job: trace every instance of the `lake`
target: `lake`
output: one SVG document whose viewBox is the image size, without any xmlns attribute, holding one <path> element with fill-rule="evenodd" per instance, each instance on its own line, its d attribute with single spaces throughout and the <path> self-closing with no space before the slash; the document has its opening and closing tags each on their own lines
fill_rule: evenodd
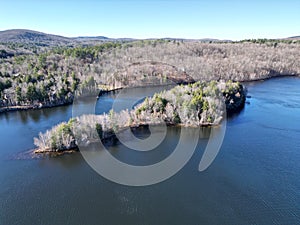
<svg viewBox="0 0 300 225">
<path fill-rule="evenodd" d="M 56 108 L 5 113 L 0 115 L 0 224 L 107 224 L 111 225 L 154 224 L 229 224 L 300 224 L 300 84 L 300 78 L 278 78 L 260 82 L 246 83 L 248 90 L 248 103 L 242 111 L 228 119 L 225 137 L 219 153 L 208 169 L 202 172 L 198 172 L 198 166 L 208 140 L 210 128 L 202 128 L 197 147 L 190 161 L 175 175 L 169 179 L 154 185 L 138 187 L 120 185 L 103 178 L 90 167 L 79 153 L 54 157 L 30 158 L 27 152 L 34 147 L 33 138 L 60 122 L 68 120 L 72 115 L 72 105 Z M 110 147 L 114 156 L 131 164 L 152 164 L 169 156 L 176 145 L 182 128 L 178 127 L 168 127 L 166 139 L 152 152 L 132 152 L 120 143 Z M 99 98 L 96 108 L 97 115 L 109 111 L 118 94 L 118 92 L 104 95 Z M 159 87 L 154 88 L 141 88 L 127 89 L 125 97 L 116 99 L 123 102 L 135 100 L 136 96 L 157 91 Z M 149 132 L 141 130 L 138 134 L 140 138 L 146 138 Z"/>
</svg>

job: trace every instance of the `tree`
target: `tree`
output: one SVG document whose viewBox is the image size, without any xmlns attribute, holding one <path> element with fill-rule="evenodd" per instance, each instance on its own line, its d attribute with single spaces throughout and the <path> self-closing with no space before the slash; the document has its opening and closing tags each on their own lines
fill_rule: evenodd
<svg viewBox="0 0 300 225">
<path fill-rule="evenodd" d="M 5 84 L 5 89 L 7 89 L 11 87 L 12 87 L 12 82 L 8 79 L 6 79 Z"/>
<path fill-rule="evenodd" d="M 3 87 L 5 87 L 4 83 L 0 81 L 0 92 L 2 92 L 5 88 Z"/>
<path fill-rule="evenodd" d="M 16 100 L 17 102 L 21 102 L 22 100 L 22 91 L 20 87 L 18 85 L 15 90 L 16 96 Z"/>
<path fill-rule="evenodd" d="M 96 124 L 96 130 L 98 134 L 100 139 L 104 138 L 103 137 L 103 129 L 101 124 L 97 123 Z"/>
<path fill-rule="evenodd" d="M 29 85 L 26 93 L 26 96 L 29 101 L 33 102 L 33 101 L 38 99 L 38 94 L 36 90 L 36 88 L 34 84 L 30 84 L 32 85 Z"/>
<path fill-rule="evenodd" d="M 45 86 L 43 86 L 38 90 L 37 91 L 37 96 L 39 101 L 46 101 L 44 100 L 48 99 L 48 94 Z"/>
<path fill-rule="evenodd" d="M 46 54 L 42 54 L 38 57 L 39 67 L 45 69 L 46 68 L 46 64 L 47 56 Z"/>
</svg>

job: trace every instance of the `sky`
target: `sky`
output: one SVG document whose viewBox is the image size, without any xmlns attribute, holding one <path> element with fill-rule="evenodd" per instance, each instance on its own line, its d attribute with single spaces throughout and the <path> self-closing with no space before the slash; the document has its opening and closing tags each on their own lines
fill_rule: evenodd
<svg viewBox="0 0 300 225">
<path fill-rule="evenodd" d="M 113 38 L 129 37 L 134 38 L 162 38 L 166 37 L 181 38 L 209 38 L 238 40 L 250 38 L 282 38 L 300 35 L 300 0 L 287 0 L 283 1 L 273 0 L 206 0 L 151 0 L 87 0 L 83 1 L 71 0 L 0 0 L 1 11 L 0 16 L 0 30 L 13 29 L 28 29 L 70 37 L 83 36 L 105 36 Z"/>
</svg>

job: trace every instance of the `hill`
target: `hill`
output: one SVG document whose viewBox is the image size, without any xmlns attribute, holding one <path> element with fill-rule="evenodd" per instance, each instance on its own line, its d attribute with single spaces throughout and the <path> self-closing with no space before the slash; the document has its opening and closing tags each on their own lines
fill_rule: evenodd
<svg viewBox="0 0 300 225">
<path fill-rule="evenodd" d="M 287 39 L 292 40 L 300 40 L 300 36 L 295 36 L 291 37 L 287 38 Z"/>
<path fill-rule="evenodd" d="M 55 35 L 43 33 L 41 32 L 23 29 L 12 29 L 10 30 L 0 31 L 0 42 L 9 43 L 17 43 L 36 44 L 42 46 L 49 46 L 66 45 L 70 45 L 76 43 L 77 41 L 71 38 Z"/>
<path fill-rule="evenodd" d="M 127 42 L 136 41 L 139 39 L 131 38 L 112 38 L 104 36 L 85 36 L 71 37 L 67 37 L 40 32 L 31 30 L 23 29 L 13 29 L 9 30 L 0 31 L 0 42 L 5 43 L 21 43 L 32 44 L 42 46 L 58 46 L 65 45 L 88 44 L 94 44 L 106 42 Z M 199 39 L 195 39 L 173 38 L 168 37 L 164 38 L 160 38 L 163 40 L 178 41 L 190 42 L 188 41 L 213 42 L 232 42 L 229 40 L 223 40 L 208 38 Z M 149 38 L 148 40 L 157 40 L 157 38 Z"/>
<path fill-rule="evenodd" d="M 128 38 L 111 38 L 104 36 L 81 36 L 72 38 L 73 39 L 80 42 L 80 43 L 85 44 L 92 44 L 90 45 L 97 44 L 107 42 L 128 42 L 135 41 L 138 39 Z"/>
<path fill-rule="evenodd" d="M 0 31 L 0 43 L 17 43 L 30 44 L 32 45 L 49 47 L 56 46 L 68 46 L 84 44 L 92 45 L 94 44 L 106 42 L 127 42 L 136 40 L 137 39 L 125 38 L 111 38 L 103 36 L 87 36 L 71 37 L 67 37 L 40 32 L 31 30 L 23 29 L 12 29 L 8 30 Z"/>
</svg>

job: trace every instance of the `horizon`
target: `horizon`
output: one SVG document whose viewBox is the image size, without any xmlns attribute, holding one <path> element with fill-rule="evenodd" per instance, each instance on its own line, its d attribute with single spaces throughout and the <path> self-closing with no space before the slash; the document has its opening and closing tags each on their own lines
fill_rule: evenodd
<svg viewBox="0 0 300 225">
<path fill-rule="evenodd" d="M 20 30 L 36 32 L 45 33 L 43 34 L 59 36 L 67 38 L 96 38 L 101 37 L 111 39 L 125 39 L 142 40 L 161 39 L 169 39 L 188 40 L 211 40 L 230 41 L 240 41 L 250 39 L 271 39 L 269 40 L 276 39 L 282 39 L 289 38 L 300 37 L 300 35 L 291 36 L 287 37 L 273 38 L 248 38 L 237 40 L 223 39 L 219 39 L 212 37 L 191 38 L 171 37 L 149 37 L 145 38 L 125 37 L 112 37 L 105 35 L 89 35 L 85 36 L 81 35 L 77 36 L 64 36 L 59 34 L 43 32 L 43 31 L 29 29 L 23 28 L 14 28 L 12 29 L 0 30 L 0 32 L 2 32 L 14 30 Z"/>
<path fill-rule="evenodd" d="M 112 37 L 105 35 L 91 35 L 83 36 L 85 35 L 73 36 L 65 36 L 58 34 L 53 33 L 49 33 L 37 30 L 33 30 L 24 28 L 12 28 L 14 29 L 0 30 L 0 32 L 2 32 L 16 30 L 21 30 L 35 32 L 43 33 L 48 35 L 52 35 L 59 36 L 67 38 L 96 38 L 101 37 L 111 39 L 124 39 L 143 40 L 162 39 L 169 39 L 188 40 L 211 40 L 230 41 L 240 41 L 250 39 L 271 39 L 269 40 L 275 39 L 296 38 L 300 37 L 300 35 L 291 36 L 287 37 L 273 38 L 248 38 L 237 40 L 223 39 L 219 39 L 212 37 L 191 38 L 171 37 L 150 37 L 144 38 L 126 37 Z"/>
<path fill-rule="evenodd" d="M 274 39 L 286 38 L 300 35 L 296 28 L 300 27 L 300 16 L 297 12 L 300 7 L 300 2 L 295 0 L 283 1 L 267 1 L 261 2 L 257 0 L 240 2 L 235 0 L 227 1 L 215 0 L 210 3 L 192 0 L 184 1 L 173 0 L 157 1 L 138 1 L 134 0 L 128 1 L 101 1 L 89 0 L 85 2 L 77 1 L 48 1 L 40 2 L 33 0 L 24 2 L 15 0 L 14 4 L 8 2 L 2 2 L 3 12 L 0 16 L 1 21 L 0 30 L 25 29 L 67 37 L 88 37 L 103 36 L 111 38 L 155 39 L 164 38 L 187 39 L 209 39 L 232 40 L 257 39 L 261 38 Z"/>
</svg>

